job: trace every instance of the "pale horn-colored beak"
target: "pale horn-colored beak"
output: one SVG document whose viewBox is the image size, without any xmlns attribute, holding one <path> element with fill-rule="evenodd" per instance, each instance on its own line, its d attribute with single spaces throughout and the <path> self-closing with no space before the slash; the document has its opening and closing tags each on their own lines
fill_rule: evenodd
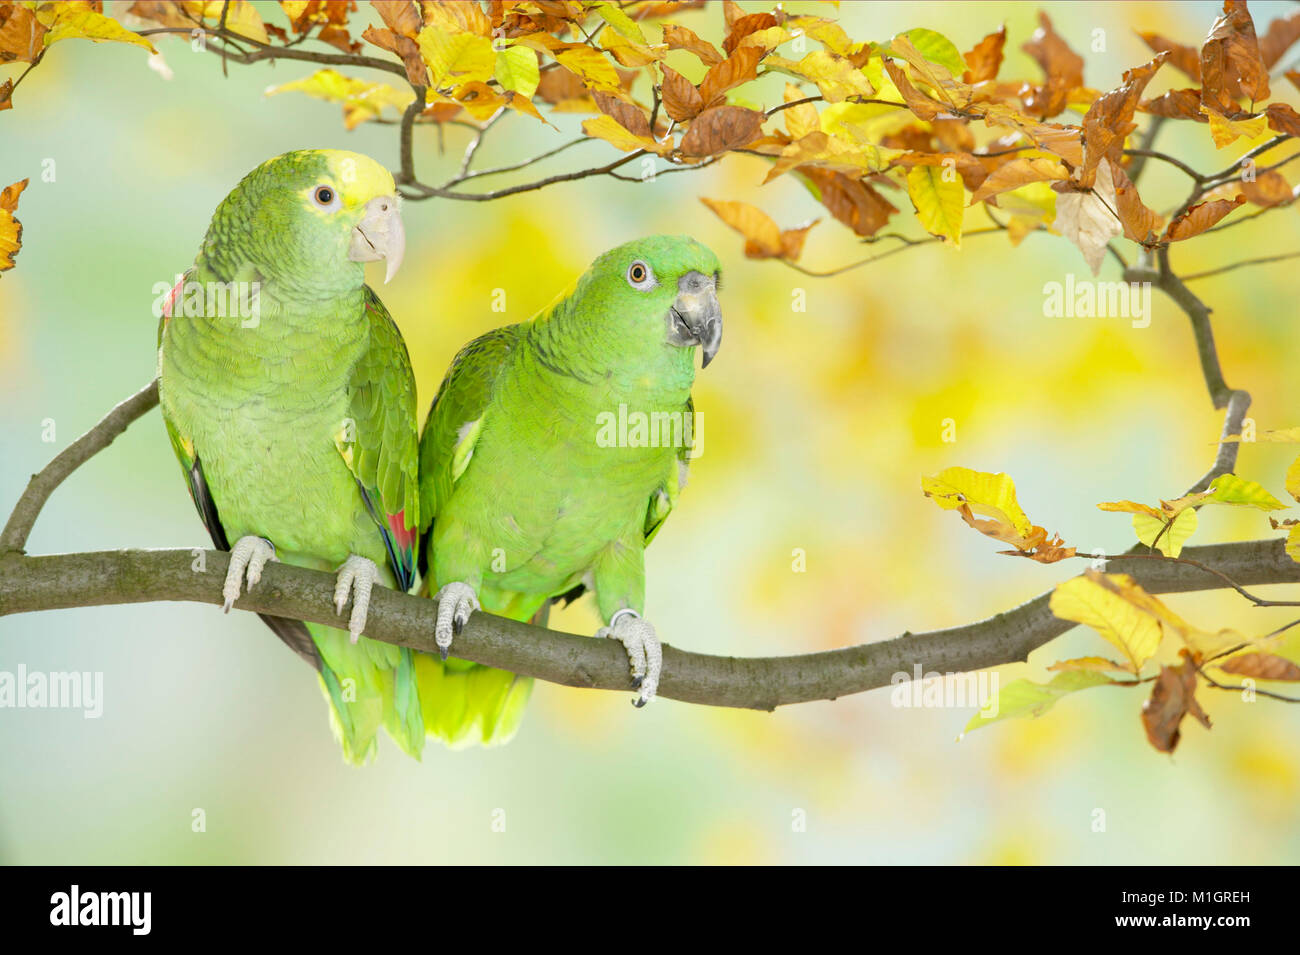
<svg viewBox="0 0 1300 955">
<path fill-rule="evenodd" d="M 394 195 L 384 195 L 370 200 L 364 208 L 365 214 L 360 222 L 354 227 L 349 252 L 349 259 L 358 262 L 368 262 L 383 259 L 387 261 L 385 285 L 393 278 L 402 264 L 405 248 L 405 236 L 403 223 L 398 210 L 398 198 Z"/>
</svg>

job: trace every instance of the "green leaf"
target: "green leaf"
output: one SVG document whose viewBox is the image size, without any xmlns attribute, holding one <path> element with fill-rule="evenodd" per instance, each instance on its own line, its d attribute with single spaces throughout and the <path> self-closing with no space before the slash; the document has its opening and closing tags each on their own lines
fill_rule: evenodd
<svg viewBox="0 0 1300 955">
<path fill-rule="evenodd" d="M 964 58 L 956 46 L 946 37 L 936 31 L 924 28 L 918 28 L 907 31 L 903 34 L 926 60 L 944 67 L 954 78 L 960 78 L 968 67 Z"/>
<path fill-rule="evenodd" d="M 1211 494 L 1205 501 L 1233 505 L 1250 506 L 1266 511 L 1285 509 L 1287 506 L 1272 495 L 1260 483 L 1240 478 L 1232 473 L 1219 476 L 1210 486 Z"/>
<path fill-rule="evenodd" d="M 595 9 L 601 18 L 612 28 L 621 35 L 630 40 L 643 45 L 647 43 L 646 37 L 638 24 L 619 8 L 610 3 L 605 2 L 597 5 Z"/>
<path fill-rule="evenodd" d="M 516 92 L 525 98 L 531 99 L 539 86 L 540 72 L 536 55 L 533 50 L 522 46 L 512 46 L 496 53 L 495 76 L 504 89 Z"/>
<path fill-rule="evenodd" d="M 1198 517 L 1195 508 L 1188 507 L 1179 513 L 1165 531 L 1166 521 L 1141 513 L 1134 513 L 1132 524 L 1139 541 L 1154 548 L 1169 557 L 1178 557 L 1183 546 L 1194 533 L 1198 525 Z"/>
<path fill-rule="evenodd" d="M 996 697 L 988 703 L 985 709 L 975 714 L 965 727 L 963 734 L 1001 720 L 1009 718 L 1038 717 L 1048 710 L 1062 697 L 1084 689 L 1117 682 L 1099 672 L 1083 670 L 1072 670 L 1060 673 L 1047 684 L 1041 684 L 1025 679 L 1016 680 L 998 689 Z"/>
</svg>

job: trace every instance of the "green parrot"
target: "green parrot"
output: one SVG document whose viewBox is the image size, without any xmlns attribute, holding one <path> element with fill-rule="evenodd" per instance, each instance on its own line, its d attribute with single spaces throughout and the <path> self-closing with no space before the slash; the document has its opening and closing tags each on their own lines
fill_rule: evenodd
<svg viewBox="0 0 1300 955">
<path fill-rule="evenodd" d="M 444 663 L 424 654 L 416 664 L 424 700 L 450 695 L 433 730 L 448 742 L 507 740 L 518 726 L 532 680 L 446 656 L 455 635 L 479 608 L 517 620 L 544 621 L 551 604 L 592 589 L 604 625 L 595 636 L 618 639 L 627 650 L 639 706 L 654 698 L 662 669 L 662 648 L 653 627 L 644 618 L 644 550 L 676 503 L 693 451 L 695 348 L 700 346 L 706 368 L 721 346 L 722 324 L 718 299 L 719 261 L 711 251 L 689 237 L 657 236 L 625 244 L 599 257 L 570 290 L 528 322 L 495 329 L 471 342 L 457 354 L 432 404 L 420 441 L 420 554 L 424 592 L 438 598 L 435 638 Z"/>
<path fill-rule="evenodd" d="M 346 759 L 358 764 L 375 751 L 377 730 L 382 725 L 407 753 L 419 757 L 426 736 L 412 651 L 362 638 L 373 584 L 408 590 L 415 580 L 419 496 L 415 385 L 404 341 L 385 308 L 364 280 L 363 263 L 386 258 L 389 280 L 402 262 L 404 235 L 393 178 L 380 164 L 361 154 L 331 150 L 294 151 L 267 161 L 246 176 L 218 207 L 193 265 L 162 303 L 158 345 L 161 407 L 167 430 L 197 508 L 216 546 L 232 553 L 222 593 L 227 612 L 246 584 L 255 587 L 268 559 L 336 573 L 335 610 L 341 616 L 350 597 L 353 607 L 345 630 L 263 615 L 278 637 L 316 667 Z"/>
</svg>

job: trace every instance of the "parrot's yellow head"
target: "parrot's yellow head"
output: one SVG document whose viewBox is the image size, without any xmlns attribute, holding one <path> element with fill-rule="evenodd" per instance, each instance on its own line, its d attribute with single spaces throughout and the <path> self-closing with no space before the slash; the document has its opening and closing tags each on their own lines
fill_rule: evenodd
<svg viewBox="0 0 1300 955">
<path fill-rule="evenodd" d="M 334 287 L 343 282 L 359 285 L 364 279 L 359 268 L 347 264 L 387 260 L 386 283 L 398 271 L 404 255 L 405 235 L 399 209 L 400 202 L 392 175 L 373 158 L 354 152 L 338 150 L 300 150 L 283 154 L 261 164 L 235 188 L 217 210 L 204 247 L 208 257 L 248 264 L 266 276 L 284 276 L 304 286 Z"/>
</svg>

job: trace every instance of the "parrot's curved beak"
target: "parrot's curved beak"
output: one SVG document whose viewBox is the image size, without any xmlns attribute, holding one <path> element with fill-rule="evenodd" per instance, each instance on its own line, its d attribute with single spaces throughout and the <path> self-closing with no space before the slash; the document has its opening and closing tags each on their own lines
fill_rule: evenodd
<svg viewBox="0 0 1300 955">
<path fill-rule="evenodd" d="M 366 202 L 363 219 L 354 227 L 349 250 L 349 259 L 358 262 L 368 262 L 383 259 L 387 262 L 385 285 L 389 282 L 397 272 L 403 260 L 405 247 L 405 236 L 403 223 L 398 210 L 398 198 L 394 195 L 383 195 Z"/>
<path fill-rule="evenodd" d="M 678 283 L 679 292 L 667 315 L 669 344 L 681 346 L 702 345 L 702 367 L 707 367 L 719 350 L 722 336 L 722 321 L 720 305 L 716 295 L 716 278 L 692 270 L 682 276 Z"/>
</svg>

